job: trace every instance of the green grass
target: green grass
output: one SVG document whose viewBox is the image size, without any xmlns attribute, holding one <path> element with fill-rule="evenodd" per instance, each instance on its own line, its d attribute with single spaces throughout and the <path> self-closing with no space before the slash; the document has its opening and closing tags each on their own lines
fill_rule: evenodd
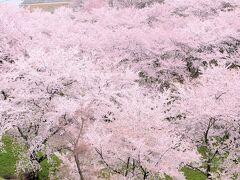
<svg viewBox="0 0 240 180">
<path fill-rule="evenodd" d="M 3 143 L 3 147 L 0 150 L 0 180 L 2 180 L 1 176 L 2 177 L 9 176 L 15 176 L 16 174 L 16 166 L 17 162 L 20 158 L 20 153 L 22 153 L 27 152 L 25 147 L 21 144 L 17 143 L 17 142 L 12 136 L 8 135 L 3 135 L 1 141 Z M 40 180 L 47 180 L 49 179 L 49 175 L 50 173 L 55 174 L 62 161 L 55 155 L 52 155 L 50 159 L 51 160 L 46 159 L 40 163 L 41 168 L 38 174 Z M 39 157 L 39 158 L 45 154 L 41 153 L 38 153 Z"/>
<path fill-rule="evenodd" d="M 39 179 L 41 179 L 48 180 L 49 178 L 50 173 L 52 173 L 54 176 L 58 168 L 61 164 L 62 162 L 56 155 L 52 155 L 50 159 L 51 160 L 46 159 L 41 162 L 40 165 L 41 169 L 38 174 Z M 39 154 L 39 158 L 44 155 L 41 151 Z"/>
<path fill-rule="evenodd" d="M 23 150 L 23 147 L 15 141 L 15 139 L 8 135 L 3 135 L 2 138 L 1 142 L 3 143 L 3 147 L 0 150 L 0 175 L 1 177 L 8 176 L 12 175 L 13 177 L 16 173 L 16 162 L 18 161 L 19 157 L 18 157 L 20 152 Z"/>
<path fill-rule="evenodd" d="M 206 175 L 205 175 L 199 171 L 197 170 L 192 169 L 186 166 L 184 166 L 181 170 L 183 173 L 186 179 L 187 180 L 207 180 L 207 179 Z"/>
</svg>

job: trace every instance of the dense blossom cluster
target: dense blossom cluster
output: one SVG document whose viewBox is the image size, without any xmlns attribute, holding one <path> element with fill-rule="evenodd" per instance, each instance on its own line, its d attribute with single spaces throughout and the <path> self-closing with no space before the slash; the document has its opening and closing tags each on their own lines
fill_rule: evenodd
<svg viewBox="0 0 240 180">
<path fill-rule="evenodd" d="M 14 6 L 0 5 L 0 134 L 11 133 L 28 146 L 31 163 L 26 166 L 22 162 L 20 169 L 39 169 L 39 163 L 35 152 L 42 151 L 49 155 L 68 145 L 76 158 L 83 159 L 83 151 L 88 151 L 91 155 L 86 155 L 91 163 L 81 167 L 95 170 L 104 165 L 115 173 L 131 177 L 141 175 L 128 172 L 123 173 L 115 169 L 118 164 L 132 159 L 138 166 L 145 177 L 154 172 L 162 174 L 166 173 L 177 179 L 184 179 L 180 169 L 187 165 L 202 172 L 209 178 L 230 178 L 239 174 L 240 140 L 240 101 L 239 97 L 240 83 L 240 50 L 240 4 L 238 0 L 224 1 L 217 0 L 199 1 L 192 0 L 138 1 L 95 1 L 84 2 L 77 9 L 59 9 L 52 13 L 37 11 L 30 13 L 23 9 Z M 78 179 L 77 168 L 80 173 L 80 168 L 69 163 L 72 179 Z M 212 162 L 216 158 L 218 170 L 212 171 Z M 65 162 L 72 162 L 61 154 Z M 204 154 L 200 152 L 200 148 L 205 148 Z M 103 165 L 98 164 L 99 159 L 103 161 Z M 76 1 L 73 6 L 81 3 Z"/>
</svg>

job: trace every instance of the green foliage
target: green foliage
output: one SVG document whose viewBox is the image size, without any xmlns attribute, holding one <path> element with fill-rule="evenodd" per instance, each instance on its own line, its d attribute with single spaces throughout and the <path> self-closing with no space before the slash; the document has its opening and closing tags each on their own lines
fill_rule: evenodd
<svg viewBox="0 0 240 180">
<path fill-rule="evenodd" d="M 127 177 L 131 177 L 131 179 L 135 180 L 142 179 L 143 175 L 142 169 L 135 164 L 136 165 L 130 164 L 132 163 L 127 164 L 123 162 L 124 163 L 120 163 L 114 167 L 105 167 L 100 170 L 98 176 L 98 178 L 102 178 L 108 180 L 113 179 L 113 176 L 116 175 L 121 175 Z M 173 180 L 173 178 L 165 173 L 163 174 L 156 172 L 152 172 L 147 169 L 143 167 L 141 167 L 145 169 L 145 172 L 147 172 L 147 179 L 150 180 Z M 101 161 L 100 163 L 104 165 Z"/>
<path fill-rule="evenodd" d="M 164 173 L 164 175 L 157 173 L 153 174 L 150 174 L 148 179 L 151 180 L 172 180 L 174 179 L 170 176 Z"/>
<path fill-rule="evenodd" d="M 184 168 L 181 168 L 181 170 L 183 173 L 186 179 L 187 180 L 206 180 L 207 178 L 207 176 L 201 172 L 199 171 L 186 166 L 182 167 Z"/>
<path fill-rule="evenodd" d="M 211 172 L 217 172 L 219 170 L 219 166 L 221 162 L 222 159 L 220 155 L 218 154 L 214 155 L 215 152 L 207 147 L 208 146 L 202 145 L 197 148 L 199 149 L 197 149 L 201 156 L 203 161 L 202 162 L 201 168 L 206 169 L 207 167 L 208 159 L 212 159 L 211 162 Z"/>
<path fill-rule="evenodd" d="M 16 142 L 16 141 L 12 136 L 8 135 L 3 135 L 1 141 L 3 143 L 3 147 L 0 150 L 0 176 L 4 177 L 5 176 L 12 176 L 16 175 L 16 164 L 19 159 L 19 155 L 26 150 L 24 146 Z"/>
<path fill-rule="evenodd" d="M 1 141 L 3 145 L 0 150 L 0 175 L 1 177 L 10 176 L 16 176 L 16 165 L 18 161 L 22 158 L 20 155 L 27 152 L 27 150 L 25 146 L 17 142 L 15 138 L 9 135 L 3 135 Z M 41 169 L 38 173 L 38 176 L 40 180 L 44 179 L 45 180 L 49 179 L 49 175 L 51 172 L 54 176 L 56 172 L 61 163 L 61 161 L 56 155 L 52 155 L 50 159 L 46 159 L 44 160 L 40 163 Z M 44 157 L 44 153 L 40 152 L 38 154 L 38 158 Z"/>
<path fill-rule="evenodd" d="M 174 179 L 170 176 L 166 174 L 164 174 L 164 180 L 172 180 Z"/>
<path fill-rule="evenodd" d="M 99 171 L 98 178 L 102 178 L 107 180 L 111 179 L 111 177 L 115 174 L 111 169 L 107 168 L 103 168 Z"/>
<path fill-rule="evenodd" d="M 198 147 L 197 149 L 202 158 L 202 164 L 201 168 L 205 169 L 207 168 L 208 160 L 211 159 L 211 172 L 214 173 L 215 173 L 222 170 L 220 167 L 220 166 L 227 157 L 228 157 L 229 153 L 228 149 L 226 147 L 223 152 L 222 144 L 223 146 L 228 138 L 229 140 L 229 135 L 227 132 L 223 134 L 225 135 L 211 137 L 212 145 L 215 148 L 209 148 L 212 146 L 208 146 L 205 144 L 204 143 L 199 146 Z M 215 149 L 220 149 L 221 151 L 221 153 L 220 154 L 218 150 Z"/>
<path fill-rule="evenodd" d="M 203 146 L 200 146 L 197 148 L 198 152 L 202 157 L 204 159 L 208 158 L 207 157 L 208 148 L 207 147 L 202 145 Z"/>
<path fill-rule="evenodd" d="M 208 138 L 209 142 L 209 144 L 204 141 L 204 138 L 201 143 L 197 148 L 198 153 L 202 156 L 201 157 L 202 161 L 200 166 L 196 168 L 194 166 L 193 168 L 186 166 L 181 169 L 187 179 L 197 179 L 195 178 L 201 177 L 200 175 L 202 173 L 202 177 L 206 179 L 206 175 L 204 175 L 207 170 L 208 169 L 209 169 L 211 174 L 219 175 L 224 169 L 224 167 L 221 167 L 221 165 L 229 155 L 229 150 L 227 144 L 227 140 L 228 140 L 230 136 L 228 132 L 226 132 L 221 136 L 213 136 Z M 200 170 L 196 169 L 199 168 Z M 217 177 L 220 178 L 220 177 L 221 176 Z M 202 170 L 203 172 L 200 171 Z M 234 175 L 233 178 L 235 177 Z"/>
<path fill-rule="evenodd" d="M 50 159 L 44 159 L 40 164 L 41 169 L 40 170 L 38 173 L 38 178 L 41 180 L 41 179 L 48 180 L 49 178 L 50 173 L 54 175 L 56 175 L 56 173 L 58 169 L 62 162 L 56 155 L 52 155 Z M 40 158 L 44 156 L 45 156 L 45 154 L 41 152 L 38 153 L 38 158 Z"/>
<path fill-rule="evenodd" d="M 240 175 L 240 174 L 235 174 L 230 178 L 233 180 L 237 180 Z"/>
</svg>

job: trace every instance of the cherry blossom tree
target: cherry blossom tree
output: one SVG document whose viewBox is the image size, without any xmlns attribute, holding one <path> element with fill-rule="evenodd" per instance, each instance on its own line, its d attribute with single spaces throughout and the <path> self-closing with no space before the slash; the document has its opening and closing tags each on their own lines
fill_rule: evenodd
<svg viewBox="0 0 240 180">
<path fill-rule="evenodd" d="M 113 178 L 148 178 L 169 175 L 176 179 L 185 179 L 180 168 L 187 166 L 202 173 L 209 179 L 219 178 L 228 179 L 239 176 L 239 103 L 238 92 L 240 88 L 239 77 L 239 52 L 240 44 L 239 27 L 240 5 L 237 0 L 223 2 L 219 0 L 197 1 L 160 0 L 148 1 L 139 0 L 111 1 L 96 0 L 92 1 L 75 1 L 73 5 L 75 9 L 59 8 L 53 14 L 37 10 L 31 13 L 18 7 L 0 4 L 0 135 L 7 133 L 15 137 L 28 148 L 29 165 L 19 162 L 20 170 L 30 172 L 39 172 L 41 160 L 48 158 L 54 153 L 58 153 L 61 158 L 66 160 L 63 164 L 70 167 L 69 176 L 74 180 L 90 175 L 84 169 L 89 169 L 95 172 L 108 169 Z M 45 154 L 40 159 L 37 155 L 40 151 Z M 84 159 L 91 161 L 87 166 Z M 66 154 L 61 152 L 67 150 Z"/>
</svg>

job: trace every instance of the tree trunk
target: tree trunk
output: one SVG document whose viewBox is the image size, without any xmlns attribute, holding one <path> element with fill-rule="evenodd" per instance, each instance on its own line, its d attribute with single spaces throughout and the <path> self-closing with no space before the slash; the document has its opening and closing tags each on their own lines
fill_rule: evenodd
<svg viewBox="0 0 240 180">
<path fill-rule="evenodd" d="M 74 154 L 74 157 L 75 161 L 78 171 L 80 178 L 80 180 L 84 180 L 83 174 L 80 166 L 80 162 L 78 158 L 78 154 Z"/>
<path fill-rule="evenodd" d="M 25 173 L 23 176 L 23 179 L 21 180 L 38 180 L 38 171 L 34 172 Z"/>
<path fill-rule="evenodd" d="M 211 173 L 211 162 L 210 158 L 207 162 L 207 166 L 206 170 L 207 178 L 210 180 L 212 180 L 211 175 L 210 171 Z"/>
</svg>

